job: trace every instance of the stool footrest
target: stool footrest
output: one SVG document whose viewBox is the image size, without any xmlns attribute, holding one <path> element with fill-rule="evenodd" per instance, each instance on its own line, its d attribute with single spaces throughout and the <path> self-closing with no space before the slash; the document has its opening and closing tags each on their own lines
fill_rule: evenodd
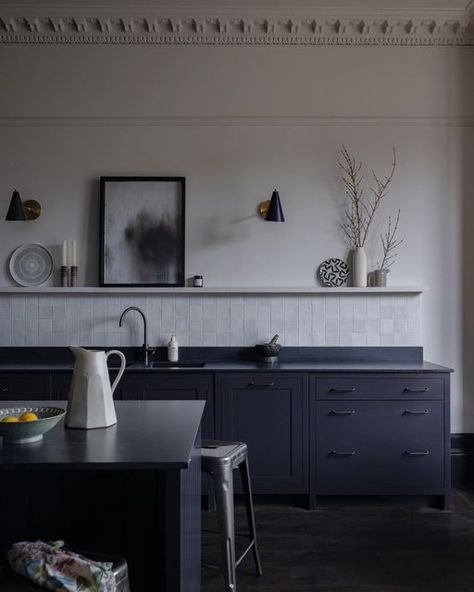
<svg viewBox="0 0 474 592">
<path fill-rule="evenodd" d="M 234 537 L 235 536 L 246 538 L 252 538 L 252 535 L 249 533 L 234 533 Z M 201 532 L 215 534 L 219 535 L 220 533 L 220 531 L 218 531 L 210 529 L 202 529 Z"/>
<path fill-rule="evenodd" d="M 254 538 L 242 553 L 235 563 L 236 567 L 238 566 L 255 544 L 255 540 Z M 217 566 L 213 564 L 204 564 L 204 563 L 201 565 L 205 568 L 219 570 L 222 568 L 219 566 Z"/>
<path fill-rule="evenodd" d="M 252 540 L 245 550 L 244 550 L 239 559 L 236 560 L 236 567 L 238 566 L 255 544 L 255 539 L 252 539 Z"/>
</svg>

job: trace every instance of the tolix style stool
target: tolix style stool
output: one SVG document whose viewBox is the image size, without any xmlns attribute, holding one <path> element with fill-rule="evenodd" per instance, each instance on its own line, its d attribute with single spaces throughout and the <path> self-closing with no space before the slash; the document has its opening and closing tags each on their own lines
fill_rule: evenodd
<svg viewBox="0 0 474 592">
<path fill-rule="evenodd" d="M 224 441 L 204 440 L 201 445 L 201 469 L 211 476 L 214 487 L 221 545 L 222 565 L 226 592 L 233 592 L 237 591 L 236 582 L 236 568 L 251 549 L 253 553 L 257 575 L 263 575 L 257 545 L 256 531 L 248 462 L 247 447 L 246 443 Z M 234 521 L 233 470 L 239 469 L 245 501 L 249 532 L 248 534 L 235 534 Z M 242 536 L 250 539 L 249 544 L 237 560 L 235 554 L 235 536 Z M 211 568 L 219 569 L 219 567 L 212 565 L 204 565 Z"/>
</svg>

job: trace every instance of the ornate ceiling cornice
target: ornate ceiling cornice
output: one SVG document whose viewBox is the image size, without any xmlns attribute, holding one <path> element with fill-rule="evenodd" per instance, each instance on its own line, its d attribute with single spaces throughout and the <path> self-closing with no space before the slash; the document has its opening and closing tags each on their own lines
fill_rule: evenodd
<svg viewBox="0 0 474 592">
<path fill-rule="evenodd" d="M 350 12 L 340 9 L 312 14 L 301 10 L 274 10 L 265 14 L 260 10 L 244 9 L 240 11 L 216 8 L 213 13 L 208 9 L 186 11 L 175 9 L 153 14 L 143 6 L 138 16 L 138 7 L 124 9 L 113 13 L 102 8 L 93 12 L 79 12 L 73 8 L 51 8 L 47 15 L 30 6 L 24 11 L 0 9 L 0 43 L 67 44 L 111 44 L 254 45 L 343 45 L 396 46 L 474 46 L 474 17 L 470 6 L 463 10 L 433 10 L 407 9 L 402 12 L 388 9 L 375 11 L 363 10 Z"/>
</svg>

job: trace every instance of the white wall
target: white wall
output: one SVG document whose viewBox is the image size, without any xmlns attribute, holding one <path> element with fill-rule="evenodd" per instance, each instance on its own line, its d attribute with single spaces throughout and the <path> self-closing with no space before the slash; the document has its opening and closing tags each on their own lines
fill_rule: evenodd
<svg viewBox="0 0 474 592">
<path fill-rule="evenodd" d="M 474 431 L 473 376 L 468 374 L 469 355 L 474 346 L 469 341 L 471 296 L 469 207 L 474 179 L 472 171 L 474 106 L 472 72 L 474 52 L 472 48 L 412 47 L 353 47 L 60 46 L 4 45 L 0 54 L 0 76 L 4 83 L 0 99 L 0 207 L 6 209 L 13 188 L 18 188 L 24 198 L 36 197 L 45 208 L 39 221 L 23 224 L 0 221 L 0 244 L 4 262 L 15 247 L 24 242 L 42 242 L 53 247 L 67 237 L 79 239 L 82 283 L 97 283 L 97 180 L 100 175 L 185 175 L 187 180 L 186 274 L 202 273 L 208 285 L 312 285 L 318 264 L 328 256 L 346 256 L 346 248 L 338 231 L 339 210 L 338 151 L 343 142 L 370 167 L 381 173 L 389 168 L 392 145 L 398 149 L 398 169 L 383 215 L 401 209 L 401 231 L 405 239 L 398 263 L 389 277 L 392 284 L 426 284 L 431 290 L 423 296 L 423 333 L 426 358 L 454 367 L 452 431 Z M 278 186 L 287 218 L 286 224 L 265 223 L 256 216 L 256 205 Z M 377 257 L 372 244 L 368 251 L 374 266 Z M 2 285 L 10 283 L 5 271 L 0 278 Z"/>
</svg>

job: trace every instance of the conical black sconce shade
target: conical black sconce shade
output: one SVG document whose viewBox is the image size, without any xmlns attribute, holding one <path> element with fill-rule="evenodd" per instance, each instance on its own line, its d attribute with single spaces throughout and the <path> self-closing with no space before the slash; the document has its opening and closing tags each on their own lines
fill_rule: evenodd
<svg viewBox="0 0 474 592">
<path fill-rule="evenodd" d="M 25 213 L 22 201 L 19 192 L 15 190 L 12 195 L 8 211 L 5 219 L 8 221 L 25 221 L 26 219 Z"/>
<path fill-rule="evenodd" d="M 275 189 L 272 194 L 269 208 L 265 217 L 265 221 L 284 222 L 285 219 L 282 208 L 278 191 Z"/>
</svg>

